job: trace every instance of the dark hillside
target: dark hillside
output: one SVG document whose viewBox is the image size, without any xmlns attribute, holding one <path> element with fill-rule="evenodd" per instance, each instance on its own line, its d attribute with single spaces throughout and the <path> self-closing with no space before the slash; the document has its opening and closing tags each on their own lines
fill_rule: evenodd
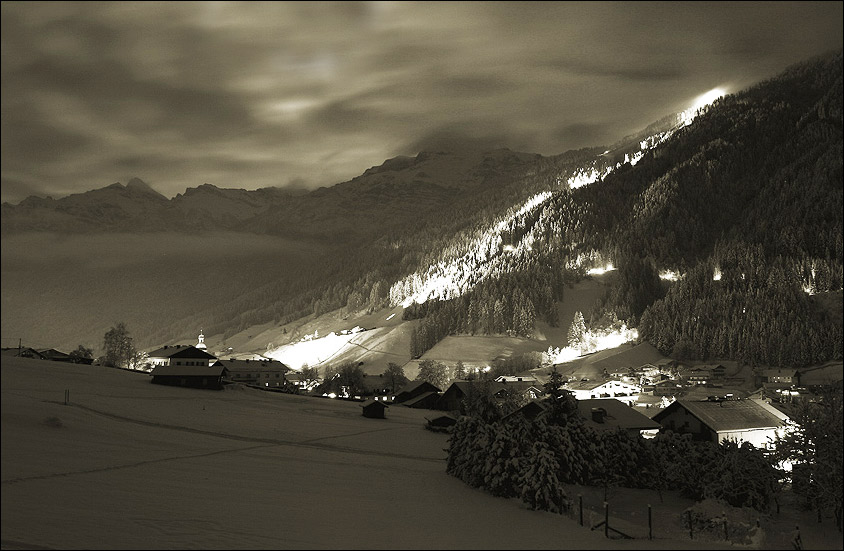
<svg viewBox="0 0 844 551">
<path fill-rule="evenodd" d="M 739 359 L 747 362 L 798 366 L 841 357 L 841 319 L 816 306 L 811 295 L 842 288 L 842 86 L 841 51 L 795 66 L 776 78 L 716 101 L 690 123 L 650 150 L 634 165 L 625 163 L 598 182 L 570 191 L 559 191 L 535 209 L 513 219 L 503 237 L 513 244 L 525 240 L 530 246 L 505 254 L 465 255 L 459 270 L 480 275 L 459 300 L 447 300 L 411 315 L 434 314 L 423 337 L 466 331 L 526 333 L 524 320 L 543 318 L 549 310 L 547 300 L 558 300 L 564 288 L 559 284 L 593 266 L 613 263 L 618 269 L 615 286 L 591 313 L 592 325 L 605 325 L 619 318 L 640 326 L 640 335 L 664 352 L 682 357 Z M 658 275 L 670 270 L 681 275 L 676 284 L 661 283 Z M 433 274 L 455 271 L 448 263 Z M 460 251 L 470 245 L 450 244 Z M 424 276 L 414 287 L 424 288 Z M 439 258 L 454 257 L 448 251 Z"/>
</svg>

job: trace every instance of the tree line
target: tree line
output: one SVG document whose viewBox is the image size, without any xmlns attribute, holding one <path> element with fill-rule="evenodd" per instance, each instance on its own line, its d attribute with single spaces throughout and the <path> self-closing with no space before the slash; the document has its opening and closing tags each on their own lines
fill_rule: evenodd
<svg viewBox="0 0 844 551">
<path fill-rule="evenodd" d="M 545 412 L 532 421 L 519 414 L 507 416 L 501 405 L 480 385 L 464 399 L 460 417 L 449 440 L 447 473 L 499 497 L 520 498 L 532 508 L 554 512 L 571 513 L 574 504 L 562 485 L 573 484 L 607 488 L 618 487 L 651 489 L 659 492 L 674 490 L 694 500 L 717 499 L 736 507 L 748 507 L 766 513 L 778 506 L 780 494 L 787 487 L 808 506 L 821 513 L 832 514 L 840 532 L 844 482 L 842 478 L 842 387 L 825 387 L 820 402 L 803 404 L 794 429 L 775 441 L 776 453 L 757 448 L 748 443 L 695 441 L 690 436 L 666 431 L 649 440 L 622 430 L 597 431 L 585 425 L 577 410 L 577 400 L 561 386 L 561 377 L 554 372 L 546 385 Z M 791 472 L 781 468 L 783 460 L 794 461 Z"/>
</svg>

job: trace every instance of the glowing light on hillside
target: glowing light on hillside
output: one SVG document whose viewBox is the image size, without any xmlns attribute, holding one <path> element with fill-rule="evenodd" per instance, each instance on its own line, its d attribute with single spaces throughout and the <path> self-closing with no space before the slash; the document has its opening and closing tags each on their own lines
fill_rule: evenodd
<svg viewBox="0 0 844 551">
<path fill-rule="evenodd" d="M 660 279 L 665 280 L 672 281 L 676 281 L 681 277 L 675 272 L 670 270 L 666 270 L 659 274 Z"/>
<path fill-rule="evenodd" d="M 358 331 L 348 330 L 338 334 L 333 332 L 321 339 L 312 335 L 307 335 L 298 342 L 285 345 L 269 352 L 265 355 L 271 359 L 279 360 L 294 369 L 299 370 L 304 366 L 316 366 L 335 356 L 344 350 Z"/>
<path fill-rule="evenodd" d="M 720 281 L 722 276 L 720 269 L 716 268 L 714 272 L 713 279 L 715 281 Z"/>
<path fill-rule="evenodd" d="M 610 263 L 605 266 L 589 269 L 586 274 L 593 275 L 601 275 L 607 272 L 617 269 Z"/>
<path fill-rule="evenodd" d="M 625 154 L 625 159 L 624 163 L 628 163 L 634 166 L 644 157 L 643 151 L 640 151 L 633 154 L 634 155 Z"/>
<path fill-rule="evenodd" d="M 492 263 L 500 258 L 502 252 L 515 253 L 521 250 L 531 250 L 532 238 L 525 237 L 516 244 L 503 245 L 502 235 L 514 220 L 549 200 L 552 196 L 552 192 L 547 191 L 536 194 L 526 201 L 523 205 L 500 220 L 472 242 L 466 251 L 456 258 L 441 261 L 429 266 L 423 271 L 416 272 L 395 283 L 390 290 L 391 304 L 400 304 L 406 308 L 415 303 L 421 304 L 429 300 L 436 299 L 446 300 L 460 296 L 475 284 L 484 280 L 493 269 Z M 466 267 L 480 265 L 480 269 L 470 269 Z"/>
<path fill-rule="evenodd" d="M 638 337 L 638 331 L 634 328 L 628 328 L 623 324 L 620 328 L 616 329 L 589 331 L 585 332 L 584 346 L 581 348 L 568 347 L 555 349 L 549 348 L 548 354 L 551 361 L 556 364 L 570 362 L 585 354 L 591 353 L 618 347 L 628 342 L 635 341 Z"/>
<path fill-rule="evenodd" d="M 592 170 L 576 174 L 570 177 L 567 181 L 568 186 L 572 189 L 575 189 L 595 182 L 595 181 L 603 175 L 593 168 Z"/>
<path fill-rule="evenodd" d="M 719 98 L 725 95 L 725 91 L 719 88 L 715 88 L 698 97 L 692 107 L 693 110 L 698 110 L 712 103 Z"/>
<path fill-rule="evenodd" d="M 396 314 L 394 313 L 390 314 L 386 319 L 386 321 L 388 321 L 393 318 Z"/>
<path fill-rule="evenodd" d="M 715 88 L 697 97 L 691 107 L 681 113 L 680 117 L 683 124 L 687 125 L 691 123 L 697 115 L 699 110 L 709 105 L 719 98 L 725 95 L 726 92 L 720 88 Z"/>
<path fill-rule="evenodd" d="M 814 295 L 816 293 L 816 289 L 812 282 L 814 282 L 816 277 L 816 271 L 813 266 L 811 269 L 811 279 L 809 283 L 804 283 L 802 287 L 804 292 L 810 295 Z"/>
</svg>

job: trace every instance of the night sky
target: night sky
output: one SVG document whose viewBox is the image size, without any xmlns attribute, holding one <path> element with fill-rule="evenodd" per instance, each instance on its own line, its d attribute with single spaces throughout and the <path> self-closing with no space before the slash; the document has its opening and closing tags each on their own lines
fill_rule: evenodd
<svg viewBox="0 0 844 551">
<path fill-rule="evenodd" d="M 697 96 L 717 87 L 734 92 L 817 54 L 842 47 L 842 2 L 607 2 L 303 3 L 174 2 L 48 3 L 2 1 L 2 200 L 16 203 L 31 194 L 59 197 L 139 177 L 168 197 L 204 183 L 243 189 L 290 185 L 313 188 L 347 180 L 395 155 L 413 155 L 424 149 L 499 147 L 548 155 L 582 147 L 609 144 L 670 113 L 689 107 Z"/>
</svg>

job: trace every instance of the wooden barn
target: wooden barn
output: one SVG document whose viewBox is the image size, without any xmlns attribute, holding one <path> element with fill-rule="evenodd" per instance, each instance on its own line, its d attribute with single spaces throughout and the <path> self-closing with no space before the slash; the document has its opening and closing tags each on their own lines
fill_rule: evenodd
<svg viewBox="0 0 844 551">
<path fill-rule="evenodd" d="M 437 409 L 440 397 L 440 393 L 436 392 L 425 392 L 425 393 L 405 401 L 401 402 L 401 405 L 412 408 L 427 409 Z"/>
<path fill-rule="evenodd" d="M 436 393 L 440 393 L 441 389 L 426 381 L 420 381 L 411 382 L 400 390 L 394 397 L 394 403 L 401 403 L 430 392 Z"/>
<path fill-rule="evenodd" d="M 370 418 L 379 418 L 383 419 L 386 418 L 385 411 L 389 406 L 384 402 L 371 399 L 365 402 L 361 405 L 362 409 L 362 416 Z"/>
<path fill-rule="evenodd" d="M 192 365 L 179 366 L 173 365 L 160 365 L 155 367 L 151 373 L 152 383 L 217 390 L 222 389 L 222 381 L 226 371 L 224 366 L 216 364 L 212 366 Z"/>
</svg>

